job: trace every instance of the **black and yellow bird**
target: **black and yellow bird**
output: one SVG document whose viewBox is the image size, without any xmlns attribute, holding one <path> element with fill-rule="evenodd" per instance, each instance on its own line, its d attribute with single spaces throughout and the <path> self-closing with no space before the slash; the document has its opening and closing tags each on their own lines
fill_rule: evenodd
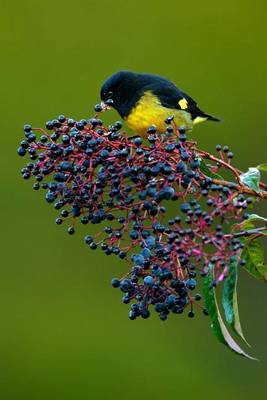
<svg viewBox="0 0 267 400">
<path fill-rule="evenodd" d="M 196 102 L 169 80 L 157 75 L 141 73 L 136 73 L 128 71 L 119 71 L 107 79 L 104 83 L 101 89 L 101 100 L 107 103 L 117 110 L 120 115 L 134 132 L 144 137 L 146 136 L 148 127 L 155 125 L 159 133 L 166 132 L 166 127 L 165 120 L 172 115 L 177 126 L 182 126 L 188 129 L 192 129 L 194 125 L 206 120 L 217 121 L 221 120 L 200 110 Z"/>
</svg>

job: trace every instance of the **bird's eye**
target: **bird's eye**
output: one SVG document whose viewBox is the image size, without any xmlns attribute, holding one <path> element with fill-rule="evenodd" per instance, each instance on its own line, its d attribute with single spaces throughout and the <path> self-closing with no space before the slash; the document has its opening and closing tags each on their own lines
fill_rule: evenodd
<svg viewBox="0 0 267 400">
<path fill-rule="evenodd" d="M 112 100 L 113 96 L 113 92 L 111 91 L 104 91 L 102 92 L 101 93 L 101 99 L 105 102 L 109 100 Z"/>
</svg>

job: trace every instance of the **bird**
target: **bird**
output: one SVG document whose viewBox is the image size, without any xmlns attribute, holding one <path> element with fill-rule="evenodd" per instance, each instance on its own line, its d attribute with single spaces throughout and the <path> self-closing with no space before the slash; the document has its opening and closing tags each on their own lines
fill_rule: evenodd
<svg viewBox="0 0 267 400">
<path fill-rule="evenodd" d="M 179 88 L 169 80 L 158 75 L 143 73 L 138 73 L 125 70 L 122 70 L 115 73 L 104 81 L 100 93 L 103 106 L 107 105 L 115 109 L 131 130 L 141 137 L 148 137 L 148 127 L 154 126 L 160 134 L 166 132 L 166 121 L 169 117 L 169 120 L 173 119 L 177 127 L 182 127 L 188 130 L 192 130 L 193 126 L 199 123 L 207 120 L 214 121 L 220 121 L 220 119 L 204 112 L 198 107 L 197 102 Z"/>
</svg>

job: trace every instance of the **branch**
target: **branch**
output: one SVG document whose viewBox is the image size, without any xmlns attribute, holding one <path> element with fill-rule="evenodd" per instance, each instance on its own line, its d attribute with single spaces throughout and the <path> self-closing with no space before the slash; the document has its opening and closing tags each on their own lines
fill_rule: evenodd
<svg viewBox="0 0 267 400">
<path fill-rule="evenodd" d="M 238 237 L 247 236 L 256 235 L 260 235 L 264 234 L 261 232 L 266 232 L 267 228 L 265 227 L 261 227 L 253 229 L 245 230 L 238 232 L 235 233 L 231 236 Z"/>
<path fill-rule="evenodd" d="M 266 190 L 260 191 L 258 192 L 244 185 L 241 181 L 240 176 L 243 172 L 237 169 L 227 162 L 221 159 L 214 156 L 207 152 L 202 150 L 196 149 L 196 151 L 203 159 L 207 159 L 217 163 L 231 171 L 235 176 L 239 184 L 235 186 L 236 191 L 241 194 L 247 194 L 253 196 L 259 197 L 259 198 L 267 200 L 267 185 L 261 182 L 260 181 L 259 186 Z M 221 185 L 224 186 L 228 186 L 232 183 L 229 182 L 217 179 L 213 179 L 213 183 Z"/>
<path fill-rule="evenodd" d="M 212 155 L 205 151 L 201 150 L 197 150 L 198 154 L 200 154 L 203 158 L 208 159 L 217 163 L 218 163 L 231 171 L 236 177 L 239 183 L 241 183 L 240 178 L 240 173 L 230 164 L 221 159 L 218 158 Z"/>
<path fill-rule="evenodd" d="M 263 191 L 257 192 L 250 188 L 242 184 L 235 186 L 235 190 L 240 194 L 245 194 L 261 198 L 267 200 L 267 191 Z M 213 183 L 224 186 L 229 187 L 229 184 L 230 186 L 232 182 L 225 181 L 217 179 L 212 179 Z"/>
</svg>

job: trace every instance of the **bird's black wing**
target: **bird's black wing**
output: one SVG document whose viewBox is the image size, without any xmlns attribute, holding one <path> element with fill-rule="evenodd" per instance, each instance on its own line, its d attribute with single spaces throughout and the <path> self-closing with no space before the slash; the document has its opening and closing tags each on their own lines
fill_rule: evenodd
<svg viewBox="0 0 267 400">
<path fill-rule="evenodd" d="M 191 114 L 193 120 L 198 117 L 205 117 L 209 119 L 217 120 L 216 118 L 209 115 L 199 109 L 197 103 L 188 95 L 175 86 L 174 84 L 166 80 L 162 80 L 162 82 L 158 82 L 150 86 L 150 90 L 158 97 L 162 105 L 167 108 L 174 109 L 182 110 L 186 111 Z"/>
</svg>

